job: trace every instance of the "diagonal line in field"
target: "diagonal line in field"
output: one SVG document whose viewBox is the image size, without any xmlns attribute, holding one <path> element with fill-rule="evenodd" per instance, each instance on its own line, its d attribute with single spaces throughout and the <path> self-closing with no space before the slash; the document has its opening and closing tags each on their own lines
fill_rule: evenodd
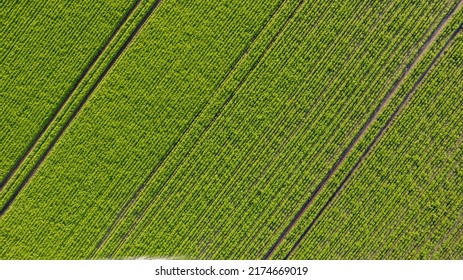
<svg viewBox="0 0 463 280">
<path fill-rule="evenodd" d="M 305 202 L 266 254 L 263 259 L 270 259 L 273 255 L 279 246 L 302 217 L 307 210 L 324 187 L 337 171 L 362 138 L 366 132 L 373 124 L 378 119 L 379 115 L 390 102 L 393 96 L 395 96 L 401 86 L 412 71 L 422 59 L 431 46 L 442 32 L 448 24 L 453 15 L 463 6 L 463 1 L 460 1 L 439 23 L 418 53 L 414 60 L 407 67 L 404 73 L 389 92 L 375 109 L 361 129 L 340 156 L 334 165 Z M 407 103 L 418 86 L 440 56 L 463 26 L 460 26 L 452 35 L 444 47 L 434 59 L 431 64 L 422 75 L 413 88 L 405 98 L 387 122 L 375 139 L 365 151 L 367 154 L 372 147 L 377 142 L 394 118 L 403 108 Z M 322 209 L 309 227 L 300 239 L 295 244 L 291 250 L 286 256 L 287 259 L 299 244 L 303 237 L 310 229 L 321 214 L 334 197 L 343 188 L 344 181 L 332 196 L 326 205 Z M 364 153 L 349 174 L 347 180 L 351 176 L 366 156 Z"/>
<path fill-rule="evenodd" d="M 0 210 L 0 219 L 6 211 L 7 211 L 18 195 L 36 172 L 42 163 L 46 158 L 64 132 L 83 107 L 86 102 L 101 82 L 112 67 L 127 48 L 139 32 L 144 24 L 161 2 L 161 0 L 157 0 L 150 8 L 150 9 L 144 16 L 124 43 L 118 50 L 109 63 L 105 67 L 105 68 L 89 91 L 84 97 L 68 119 L 66 121 L 59 131 L 57 135 L 46 149 L 42 156 L 37 161 L 32 169 L 16 189 L 11 197 L 7 201 L 4 206 Z M 84 79 L 85 75 L 89 72 L 92 67 L 89 67 L 73 89 L 74 90 L 78 87 L 79 83 Z M 130 16 L 130 12 L 123 22 L 116 31 L 119 31 Z M 93 66 L 105 49 L 100 52 L 100 54 L 94 62 L 90 65 Z M 141 0 L 131 9 L 132 13 L 141 1 Z M 36 143 L 29 149 L 32 151 Z M 111 41 L 110 39 L 105 47 L 107 47 Z M 119 32 L 114 32 L 113 35 L 117 34 Z M 28 153 L 23 160 L 28 156 Z M 73 91 L 68 97 L 72 95 Z M 59 110 L 55 113 L 58 114 Z M 49 125 L 54 121 L 52 120 Z"/>
</svg>

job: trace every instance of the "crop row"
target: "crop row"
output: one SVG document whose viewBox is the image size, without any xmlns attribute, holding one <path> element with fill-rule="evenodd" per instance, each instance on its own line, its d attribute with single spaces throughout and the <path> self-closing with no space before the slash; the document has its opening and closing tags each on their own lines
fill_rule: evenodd
<svg viewBox="0 0 463 280">
<path fill-rule="evenodd" d="M 146 187 L 153 177 L 162 172 L 173 163 L 175 167 L 179 160 L 176 161 L 172 159 L 181 159 L 189 154 L 203 134 L 207 132 L 211 125 L 221 113 L 233 96 L 234 88 L 240 87 L 247 76 L 262 58 L 266 48 L 273 43 L 279 32 L 291 16 L 297 9 L 298 3 L 294 1 L 281 1 L 273 13 L 254 35 L 251 42 L 243 49 L 237 59 L 234 60 L 228 71 L 226 76 L 214 87 L 212 97 L 210 98 L 201 105 L 200 109 L 191 120 L 178 138 L 169 148 L 164 154 L 162 158 L 151 170 L 149 174 L 141 184 L 137 191 L 119 212 L 117 217 L 100 242 L 91 257 L 102 254 L 99 250 L 106 245 L 107 239 L 118 235 L 114 233 L 116 229 L 120 231 L 119 225 L 122 220 L 126 219 L 128 212 L 134 210 L 133 206 L 143 194 Z M 104 249 L 108 250 L 108 246 Z"/>
</svg>

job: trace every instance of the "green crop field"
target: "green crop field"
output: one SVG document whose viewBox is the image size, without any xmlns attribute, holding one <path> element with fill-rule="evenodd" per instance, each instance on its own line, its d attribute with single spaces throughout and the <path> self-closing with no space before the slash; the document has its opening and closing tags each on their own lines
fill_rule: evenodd
<svg viewBox="0 0 463 280">
<path fill-rule="evenodd" d="M 18 1 L 4 3 L 0 14 L 0 259 L 115 259 L 144 258 L 217 259 L 463 259 L 463 59 L 463 0 L 430 1 L 366 0 L 336 1 L 321 0 L 191 1 L 183 0 L 83 1 Z"/>
</svg>

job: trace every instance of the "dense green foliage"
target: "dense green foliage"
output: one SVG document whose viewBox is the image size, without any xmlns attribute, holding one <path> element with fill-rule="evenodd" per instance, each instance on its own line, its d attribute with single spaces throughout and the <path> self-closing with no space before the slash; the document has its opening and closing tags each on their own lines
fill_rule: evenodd
<svg viewBox="0 0 463 280">
<path fill-rule="evenodd" d="M 263 258 L 273 244 L 279 245 L 273 258 L 283 258 L 295 245 L 291 258 L 372 258 L 461 257 L 461 250 L 454 246 L 461 240 L 461 190 L 454 187 L 461 183 L 461 118 L 462 40 L 460 35 L 426 77 L 410 101 L 315 226 L 307 235 L 303 234 L 309 223 L 334 191 L 410 89 L 459 23 L 461 12 L 441 31 L 438 26 L 456 7 L 457 1 L 376 1 L 277 0 L 230 1 L 144 0 L 129 13 L 133 3 L 111 9 L 115 21 L 100 33 L 98 19 L 109 16 L 94 9 L 75 8 L 81 21 L 94 17 L 95 23 L 81 28 L 95 36 L 83 41 L 66 37 L 71 52 L 81 48 L 80 57 L 64 52 L 72 61 L 55 68 L 62 57 L 47 49 L 19 47 L 19 51 L 28 52 L 32 59 L 12 63 L 10 68 L 22 66 L 28 89 L 37 93 L 37 97 L 16 94 L 22 87 L 21 79 L 7 76 L 1 108 L 42 115 L 23 121 L 12 110 L 1 124 L 10 124 L 0 144 L 8 152 L 1 156 L 4 175 L 18 161 L 40 129 L 50 123 L 37 143 L 0 192 L 0 206 L 6 211 L 0 218 L 0 258 L 78 258 L 182 257 L 207 259 L 242 258 Z M 346 152 L 346 157 L 315 201 L 280 246 L 281 233 Z M 109 37 L 112 28 L 117 32 L 71 94 L 68 90 Z M 56 12 L 61 18 L 54 28 L 65 28 L 74 17 Z M 51 121 L 50 115 L 67 93 L 72 95 Z M 416 69 L 409 69 L 422 51 L 426 54 Z M 44 72 L 34 68 L 40 61 L 52 69 Z M 391 101 L 376 116 L 376 108 L 390 97 Z M 116 27 L 124 12 L 127 19 L 120 29 Z M 364 134 L 359 133 L 371 119 L 373 123 Z M 358 138 L 359 142 L 352 151 L 345 149 Z M 35 39 L 39 44 L 50 44 L 45 37 Z M 396 95 L 390 96 L 399 81 L 401 85 Z M 47 14 L 29 6 L 30 13 Z M 428 41 L 438 32 L 436 43 Z M 24 99 L 25 108 L 15 108 Z M 28 29 L 23 22 L 16 29 Z M 40 94 L 47 97 L 35 103 Z M 45 50 L 49 53 L 46 58 L 40 56 Z M 16 17 L 5 25 L 11 27 Z"/>
<path fill-rule="evenodd" d="M 152 7 L 153 1 L 139 1 L 133 8 L 113 34 L 110 41 L 106 44 L 102 51 L 91 64 L 86 73 L 85 77 L 80 80 L 62 103 L 59 109 L 47 126 L 42 131 L 38 140 L 31 147 L 25 158 L 11 176 L 2 187 L 2 191 L 0 194 L 0 205 L 6 205 L 9 200 L 14 199 L 15 193 L 23 187 L 28 181 L 28 174 L 34 174 L 41 162 L 48 154 L 72 120 L 79 113 L 81 108 L 85 102 L 91 95 L 102 79 L 130 43 L 130 39 L 141 24 L 146 13 Z"/>
<path fill-rule="evenodd" d="M 0 10 L 0 128 L 0 183 L 32 143 L 37 134 L 46 126 L 54 112 L 64 100 L 85 69 L 103 46 L 119 23 L 135 1 L 81 1 L 79 2 L 55 0 L 51 1 L 6 1 Z"/>
<path fill-rule="evenodd" d="M 87 257 L 115 216 L 117 211 L 138 186 L 151 167 L 162 158 L 163 154 L 176 139 L 203 102 L 213 93 L 214 86 L 219 83 L 240 53 L 250 42 L 262 23 L 277 8 L 279 3 L 266 1 L 259 3 L 236 3 L 232 8 L 227 1 L 209 3 L 208 7 L 201 4 L 202 13 L 194 12 L 200 3 L 183 2 L 163 2 L 145 25 L 140 34 L 110 72 L 59 141 L 25 189 L 17 198 L 14 205 L 1 220 L 2 255 L 25 258 L 50 257 Z M 28 223 L 28 229 L 20 235 L 19 223 Z M 40 240 L 41 248 L 32 250 Z M 24 248 L 26 243 L 30 249 L 22 250 L 13 248 Z M 93 225 L 81 223 L 85 219 Z M 21 220 L 13 217 L 17 214 L 21 216 Z M 36 228 L 38 232 L 32 233 L 31 228 Z"/>
</svg>

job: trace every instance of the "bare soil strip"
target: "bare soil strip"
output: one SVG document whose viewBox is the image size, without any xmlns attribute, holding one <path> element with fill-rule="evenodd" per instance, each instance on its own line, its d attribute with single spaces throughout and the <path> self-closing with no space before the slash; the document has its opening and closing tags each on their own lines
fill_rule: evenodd
<svg viewBox="0 0 463 280">
<path fill-rule="evenodd" d="M 383 99 L 379 105 L 375 109 L 361 129 L 340 156 L 335 164 L 325 176 L 288 225 L 264 257 L 264 259 L 270 259 L 273 255 L 278 247 L 301 218 L 327 183 L 337 171 L 367 131 L 377 119 L 379 115 L 388 104 L 412 71 L 422 59 L 431 46 L 442 32 L 449 22 L 452 17 L 463 5 L 463 1 L 460 1 L 452 11 L 451 11 L 443 18 L 422 47 L 411 64 L 407 65 L 406 70 L 398 81 L 396 81 L 393 87 Z M 285 260 L 292 254 L 304 237 L 310 230 L 318 219 L 334 198 L 338 194 L 367 155 L 371 149 L 383 135 L 394 119 L 402 110 L 411 98 L 413 94 L 424 78 L 428 73 L 438 59 L 448 47 L 463 26 L 456 29 L 440 52 L 436 56 L 426 70 L 420 77 L 414 86 L 391 116 L 370 145 L 369 145 L 345 179 L 323 207 L 306 230 L 294 245 L 290 252 L 286 255 Z"/>
<path fill-rule="evenodd" d="M 460 26 L 455 30 L 439 53 L 435 56 L 432 62 L 425 71 L 415 83 L 413 87 L 407 95 L 396 109 L 391 117 L 387 121 L 373 140 L 363 153 L 354 166 L 349 172 L 345 178 L 336 190 L 331 196 L 301 236 L 296 242 L 293 246 L 289 253 L 285 257 L 286 260 L 293 253 L 300 243 L 307 234 L 316 223 L 320 217 L 332 202 L 337 195 L 341 192 L 355 172 L 362 163 L 368 156 L 373 147 L 377 144 L 391 125 L 396 118 L 403 110 L 408 104 L 416 91 L 423 81 L 424 79 L 445 51 L 451 44 L 456 35 L 461 31 L 463 26 Z"/>
<path fill-rule="evenodd" d="M 113 32 L 103 47 L 98 52 L 76 82 L 69 91 L 69 94 L 65 97 L 63 101 L 58 108 L 54 111 L 52 116 L 50 120 L 33 139 L 32 143 L 25 152 L 22 156 L 4 178 L 0 184 L 0 192 L 3 189 L 7 182 L 8 182 L 24 161 L 30 154 L 34 148 L 38 145 L 39 141 L 52 124 L 68 102 L 84 79 L 88 75 L 90 71 L 95 65 L 105 51 L 109 46 L 124 25 L 142 1 L 143 0 L 138 0 L 120 22 L 116 29 L 115 28 Z"/>
<path fill-rule="evenodd" d="M 127 211 L 134 205 L 150 180 L 154 177 L 170 155 L 183 140 L 188 133 L 195 122 L 203 113 L 208 106 L 213 97 L 211 97 L 203 108 L 198 112 L 178 139 L 169 149 L 143 182 L 129 201 L 123 207 L 116 217 L 116 219 L 97 245 L 91 256 L 94 257 L 106 242 L 112 233 L 122 220 Z M 269 49 L 271 48 L 276 40 L 286 27 L 304 2 L 304 0 L 300 0 L 297 6 L 272 38 L 265 49 L 256 60 L 238 85 L 236 90 L 231 93 L 215 114 L 213 118 L 202 132 L 190 150 L 185 156 L 186 157 L 195 149 L 200 140 L 212 126 L 233 98 L 235 94 L 242 86 L 247 79 L 260 62 Z M 225 77 L 214 90 L 215 91 L 219 90 L 231 76 L 231 75 L 248 52 L 259 36 L 261 34 L 287 1 L 284 0 L 279 3 L 277 8 L 254 36 L 253 36 L 251 41 L 235 60 Z M 167 181 L 171 179 L 176 170 L 176 168 L 168 178 Z M 127 234 L 121 244 L 123 244 L 130 234 Z M 148 207 L 140 217 L 138 221 L 144 216 Z"/>
<path fill-rule="evenodd" d="M 57 135 L 49 145 L 44 153 L 35 164 L 33 168 L 8 200 L 0 211 L 0 218 L 7 211 L 17 196 L 35 173 L 41 164 L 46 158 L 64 132 L 80 111 L 86 102 L 112 67 L 127 48 L 139 32 L 144 24 L 161 2 L 161 0 L 157 0 L 152 6 L 139 23 L 131 34 L 117 52 L 105 68 L 87 94 L 81 101 L 78 106 L 62 127 Z M 119 27 L 117 31 L 124 25 L 125 21 L 130 15 L 128 14 L 123 22 Z M 139 1 L 131 11 L 132 12 L 141 1 Z M 85 73 L 88 73 L 90 66 Z M 92 66 L 96 61 L 94 59 Z M 117 32 L 113 32 L 114 36 Z M 103 53 L 104 49 L 99 53 Z"/>
</svg>

